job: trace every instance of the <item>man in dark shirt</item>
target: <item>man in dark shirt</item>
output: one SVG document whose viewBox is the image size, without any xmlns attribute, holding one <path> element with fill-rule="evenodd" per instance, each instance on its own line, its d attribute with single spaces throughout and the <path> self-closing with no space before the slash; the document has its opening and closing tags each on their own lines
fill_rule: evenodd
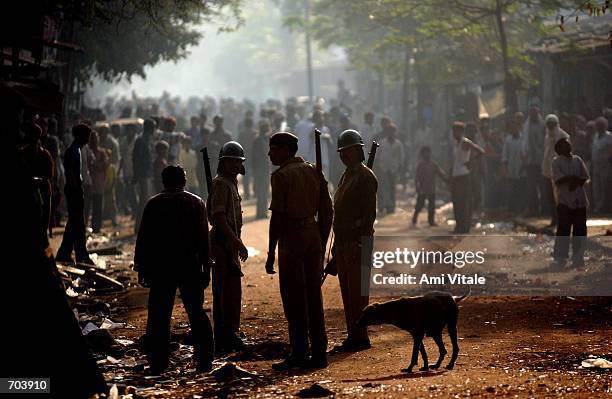
<svg viewBox="0 0 612 399">
<path fill-rule="evenodd" d="M 170 354 L 170 323 L 176 291 L 178 287 L 190 323 L 194 348 L 194 357 L 199 371 L 208 371 L 212 368 L 213 352 L 213 337 L 211 324 L 203 308 L 204 292 L 210 281 L 209 242 L 206 207 L 201 198 L 184 190 L 186 179 L 185 171 L 179 166 L 167 166 L 162 173 L 164 190 L 150 199 L 146 204 L 137 238 L 134 258 L 135 268 L 139 274 L 139 282 L 144 286 L 149 286 L 148 313 L 145 347 L 152 373 L 157 374 L 167 368 Z"/>
<path fill-rule="evenodd" d="M 138 187 L 139 203 L 139 208 L 136 213 L 135 228 L 135 233 L 138 233 L 141 219 L 146 203 L 151 194 L 151 190 L 153 171 L 153 164 L 152 137 L 156 128 L 156 122 L 152 119 L 148 119 L 144 121 L 143 129 L 143 133 L 135 139 L 133 154 L 133 178 Z"/>
<path fill-rule="evenodd" d="M 86 244 L 84 214 L 84 196 L 82 184 L 81 165 L 81 148 L 88 143 L 91 132 L 91 127 L 83 124 L 78 124 L 72 128 L 72 133 L 75 139 L 64 154 L 64 165 L 66 180 L 64 191 L 66 199 L 68 213 L 68 217 L 61 245 L 57 253 L 56 260 L 60 262 L 72 262 L 72 252 L 74 249 L 76 262 L 83 263 L 94 264 L 87 253 Z"/>
</svg>

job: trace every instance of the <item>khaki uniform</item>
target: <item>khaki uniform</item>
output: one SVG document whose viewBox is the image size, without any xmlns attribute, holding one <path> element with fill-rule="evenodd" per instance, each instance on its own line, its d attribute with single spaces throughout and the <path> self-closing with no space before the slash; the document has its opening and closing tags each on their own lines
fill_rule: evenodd
<svg viewBox="0 0 612 399">
<path fill-rule="evenodd" d="M 212 256 L 215 261 L 212 273 L 213 309 L 215 340 L 222 347 L 225 340 L 229 340 L 239 332 L 240 324 L 241 300 L 241 280 L 240 261 L 238 255 L 238 250 L 229 246 L 229 240 L 224 237 L 220 229 L 214 225 L 214 216 L 219 213 L 223 213 L 230 228 L 240 237 L 242 222 L 241 198 L 238 192 L 237 183 L 223 176 L 217 175 L 212 181 L 212 194 L 209 200 L 209 208 L 210 218 L 213 225 L 211 232 L 211 244 Z"/>
<path fill-rule="evenodd" d="M 369 262 L 362 264 L 362 256 L 368 257 L 368 251 L 371 255 L 371 240 L 362 240 L 362 237 L 371 237 L 373 233 L 373 226 L 376 216 L 376 196 L 378 185 L 376 177 L 372 171 L 361 163 L 346 169 L 341 179 L 334 197 L 335 218 L 333 227 L 335 235 L 336 258 L 338 273 L 344 308 L 349 340 L 359 341 L 368 339 L 367 328 L 356 325 L 364 307 L 368 305 L 369 297 L 368 293 L 370 274 Z M 362 255 L 362 246 L 367 247 Z"/>
<path fill-rule="evenodd" d="M 289 327 L 289 337 L 293 355 L 298 357 L 307 354 L 309 338 L 313 356 L 324 355 L 327 348 L 327 340 L 320 282 L 323 273 L 321 240 L 315 216 L 320 208 L 321 199 L 326 200 L 321 194 L 321 180 L 314 166 L 305 162 L 302 157 L 293 157 L 271 175 L 272 196 L 270 210 L 274 213 L 283 214 L 287 219 L 286 229 L 281 234 L 278 244 L 279 282 L 284 311 Z M 330 203 L 329 195 L 325 194 Z"/>
</svg>

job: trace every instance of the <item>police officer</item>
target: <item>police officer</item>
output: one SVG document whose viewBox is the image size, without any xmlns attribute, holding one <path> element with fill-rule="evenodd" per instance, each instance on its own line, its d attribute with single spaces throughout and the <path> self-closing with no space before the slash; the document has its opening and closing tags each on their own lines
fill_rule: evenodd
<svg viewBox="0 0 612 399">
<path fill-rule="evenodd" d="M 269 143 L 269 156 L 272 164 L 279 167 L 271 176 L 272 195 L 270 208 L 272 212 L 270 224 L 269 249 L 265 270 L 270 274 L 274 273 L 275 249 L 278 241 L 279 271 L 279 282 L 284 311 L 288 323 L 291 354 L 283 361 L 272 366 L 277 370 L 284 370 L 297 367 L 307 367 L 322 368 L 327 366 L 327 340 L 320 283 L 322 274 L 322 252 L 324 248 L 315 215 L 331 215 L 331 199 L 327 191 L 322 189 L 322 177 L 314 166 L 295 156 L 298 148 L 298 138 L 290 133 L 280 132 L 271 136 Z M 321 225 L 325 225 L 332 220 L 320 220 Z M 308 356 L 310 341 L 311 357 Z"/>
<path fill-rule="evenodd" d="M 361 136 L 356 130 L 344 130 L 338 138 L 338 151 L 342 162 L 346 167 L 334 196 L 334 203 L 335 215 L 333 226 L 335 237 L 334 251 L 343 302 L 348 335 L 341 345 L 335 347 L 334 351 L 349 352 L 357 351 L 369 348 L 370 344 L 366 327 L 358 327 L 357 322 L 364 307 L 368 305 L 369 298 L 368 293 L 370 273 L 369 264 L 362 264 L 362 251 L 367 251 L 371 254 L 371 247 L 373 232 L 373 226 L 376 216 L 376 198 L 378 183 L 375 175 L 368 167 L 363 164 L 364 156 L 363 148 L 364 144 Z"/>
<path fill-rule="evenodd" d="M 181 297 L 190 322 L 194 348 L 194 357 L 199 371 L 209 371 L 212 367 L 214 341 L 210 322 L 203 308 L 204 292 L 210 280 L 209 243 L 206 207 L 203 201 L 197 196 L 184 190 L 186 179 L 185 171 L 179 166 L 168 166 L 162 172 L 164 190 L 150 199 L 146 204 L 137 238 L 134 258 L 135 268 L 139 274 L 139 282 L 145 286 L 150 286 L 145 347 L 152 373 L 157 374 L 167 368 L 170 354 L 170 323 L 177 287 L 180 291 Z"/>
<path fill-rule="evenodd" d="M 227 353 L 242 347 L 243 343 L 239 335 L 241 304 L 241 273 L 240 261 L 246 261 L 248 255 L 247 250 L 241 240 L 242 217 L 241 198 L 238 192 L 237 181 L 238 174 L 244 174 L 244 150 L 238 142 L 230 141 L 224 144 L 220 150 L 217 174 L 212 183 L 212 192 L 209 198 L 209 212 L 213 226 L 211 244 L 212 254 L 215 261 L 213 268 L 213 311 L 216 351 L 220 353 Z"/>
</svg>

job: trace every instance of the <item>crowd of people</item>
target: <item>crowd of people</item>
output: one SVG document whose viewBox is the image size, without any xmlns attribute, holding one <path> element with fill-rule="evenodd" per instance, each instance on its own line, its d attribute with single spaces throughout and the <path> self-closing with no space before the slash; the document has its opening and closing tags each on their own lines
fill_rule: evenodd
<svg viewBox="0 0 612 399">
<path fill-rule="evenodd" d="M 587 214 L 607 214 L 612 206 L 612 134 L 609 129 L 612 110 L 608 109 L 588 120 L 582 115 L 550 114 L 543 116 L 537 102 L 531 103 L 526 116 L 519 111 L 506 120 L 493 120 L 483 113 L 475 122 L 456 114 L 448 131 L 449 158 L 433 157 L 441 151 L 428 145 L 420 146 L 414 168 L 409 166 L 413 150 L 390 117 L 366 110 L 355 116 L 342 102 L 303 104 L 293 100 L 287 102 L 269 101 L 257 109 L 248 102 L 230 104 L 244 112 L 231 120 L 205 101 L 189 119 L 188 127 L 171 115 L 149 114 L 155 107 L 120 112 L 121 119 L 78 120 L 70 129 L 71 135 L 61 133 L 55 118 L 26 114 L 14 128 L 15 152 L 22 203 L 15 204 L 18 209 L 30 206 L 41 211 L 27 213 L 33 220 L 29 229 L 17 232 L 37 250 L 32 252 L 33 261 L 52 264 L 47 237 L 65 220 L 65 230 L 55 261 L 93 264 L 86 247 L 86 226 L 94 233 L 100 232 L 105 221 L 118 226 L 122 214 L 134 219 L 136 239 L 135 264 L 140 283 L 151 288 L 145 345 L 152 372 L 162 372 L 168 365 L 170 320 L 176 289 L 180 289 L 194 337 L 195 359 L 201 371 L 211 370 L 214 351 L 224 354 L 241 348 L 244 344 L 240 329 L 242 263 L 249 257 L 241 237 L 243 200 L 256 199 L 256 219 L 271 218 L 266 272 L 279 274 L 280 294 L 288 324 L 291 354 L 273 367 L 278 370 L 327 367 L 327 343 L 321 293 L 322 259 L 331 229 L 334 233 L 332 272 L 338 273 L 344 306 L 348 337 L 335 351 L 357 351 L 370 347 L 367 330 L 356 323 L 368 299 L 359 289 L 361 280 L 360 259 L 377 217 L 396 212 L 397 189 L 414 169 L 416 201 L 411 223 L 417 226 L 419 213 L 428 201 L 428 224 L 436 226 L 437 179 L 446 183 L 453 206 L 456 234 L 468 234 L 474 222 L 500 211 L 500 217 L 548 215 L 558 231 L 553 256 L 561 266 L 568 260 L 571 234 L 573 266 L 582 266 Z M 214 329 L 203 310 L 203 291 L 212 281 Z M 381 146 L 372 169 L 364 165 L 366 151 L 373 140 Z M 199 151 L 206 146 L 214 178 L 210 186 L 204 173 L 206 161 Z M 84 356 L 94 385 L 104 385 L 89 356 Z M 319 131 L 321 162 L 314 166 L 318 154 L 315 137 Z M 58 298 L 57 307 L 66 310 L 65 298 Z M 49 266 L 49 281 L 58 280 Z M 62 286 L 53 282 L 51 289 L 55 292 Z"/>
<path fill-rule="evenodd" d="M 552 162 L 556 155 L 554 146 L 562 138 L 568 139 L 572 144 L 574 152 L 586 163 L 591 177 L 591 184 L 586 187 L 586 192 L 591 204 L 589 210 L 590 214 L 604 214 L 612 212 L 612 137 L 609 131 L 612 109 L 605 109 L 602 114 L 589 121 L 582 115 L 550 114 L 544 117 L 537 102 L 532 102 L 525 116 L 521 111 L 507 119 L 503 129 L 493 129 L 488 115 L 480 115 L 479 121 L 466 121 L 459 118 L 452 126 L 453 147 L 451 177 L 469 176 L 469 180 L 456 185 L 453 196 L 461 210 L 467 200 L 469 207 L 469 213 L 481 218 L 479 211 L 507 211 L 499 217 L 525 217 L 549 216 L 551 226 L 557 226 L 557 206 L 554 181 L 552 177 Z M 474 144 L 469 155 L 459 150 L 458 145 L 461 141 L 466 149 L 467 143 Z M 456 215 L 457 224 L 462 219 L 461 215 Z M 466 192 L 468 185 L 471 193 Z"/>
</svg>

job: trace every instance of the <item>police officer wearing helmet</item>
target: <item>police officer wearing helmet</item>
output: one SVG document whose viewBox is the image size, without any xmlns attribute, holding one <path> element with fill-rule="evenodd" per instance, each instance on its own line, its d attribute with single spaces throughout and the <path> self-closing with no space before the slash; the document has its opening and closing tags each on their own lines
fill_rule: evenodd
<svg viewBox="0 0 612 399">
<path fill-rule="evenodd" d="M 363 148 L 364 144 L 361 135 L 355 130 L 350 129 L 342 132 L 338 139 L 338 151 L 342 162 L 346 167 L 334 196 L 334 204 L 335 214 L 333 228 L 335 236 L 334 251 L 344 308 L 348 335 L 341 345 L 335 347 L 334 351 L 349 352 L 358 351 L 369 348 L 370 344 L 366 327 L 358 327 L 357 322 L 364 307 L 368 305 L 369 297 L 368 292 L 370 273 L 369 264 L 361 266 L 362 250 L 371 251 L 372 238 L 374 230 L 373 226 L 376 216 L 376 197 L 378 185 L 377 179 L 373 172 L 363 164 L 364 156 Z"/>
<path fill-rule="evenodd" d="M 211 241 L 212 256 L 215 261 L 212 272 L 213 308 L 214 329 L 216 350 L 219 353 L 228 353 L 241 348 L 243 344 L 240 334 L 241 288 L 241 273 L 240 261 L 246 261 L 248 254 L 247 250 L 241 240 L 242 217 L 241 198 L 238 192 L 237 179 L 238 174 L 244 174 L 244 166 L 245 156 L 243 148 L 238 142 L 230 141 L 222 145 L 219 155 L 217 174 L 212 183 L 212 192 L 209 198 L 209 214 L 212 222 Z"/>
</svg>

